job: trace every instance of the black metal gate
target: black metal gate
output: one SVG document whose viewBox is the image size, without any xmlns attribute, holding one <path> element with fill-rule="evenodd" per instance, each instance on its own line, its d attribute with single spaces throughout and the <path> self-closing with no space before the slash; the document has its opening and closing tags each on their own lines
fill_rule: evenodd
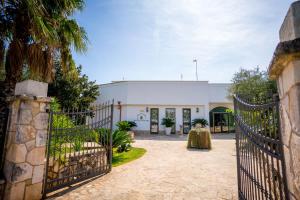
<svg viewBox="0 0 300 200">
<path fill-rule="evenodd" d="M 107 103 L 95 106 L 87 110 L 67 110 L 65 109 L 60 111 L 50 110 L 49 127 L 49 132 L 47 146 L 46 176 L 44 180 L 44 196 L 48 193 L 56 190 L 95 176 L 107 173 L 111 170 L 112 162 L 112 135 L 113 109 L 113 104 Z"/>
<path fill-rule="evenodd" d="M 285 170 L 283 147 L 280 132 L 279 105 L 279 101 L 277 97 L 260 104 L 251 104 L 250 102 L 236 96 L 234 98 L 236 129 L 236 138 L 238 185 L 239 199 L 253 200 L 266 199 L 289 199 Z"/>
</svg>

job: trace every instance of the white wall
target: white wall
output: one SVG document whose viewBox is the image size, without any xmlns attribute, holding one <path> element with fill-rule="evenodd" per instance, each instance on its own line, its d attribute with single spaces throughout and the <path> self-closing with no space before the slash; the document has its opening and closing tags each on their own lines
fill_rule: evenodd
<svg viewBox="0 0 300 200">
<path fill-rule="evenodd" d="M 176 108 L 176 131 L 179 131 L 182 124 L 182 108 L 191 108 L 191 119 L 200 118 L 205 118 L 209 121 L 209 107 L 213 103 L 217 103 L 232 104 L 232 100 L 227 98 L 228 93 L 227 91 L 230 84 L 210 84 L 206 81 L 122 81 L 118 82 L 114 82 L 109 84 L 100 85 L 100 95 L 95 103 L 102 103 L 114 99 L 115 104 L 114 111 L 114 125 L 119 119 L 119 110 L 117 105 L 117 101 L 121 101 L 122 107 L 122 113 L 121 120 L 125 120 L 136 121 L 137 125 L 138 125 L 137 130 L 150 130 L 150 108 L 159 108 L 159 118 L 160 122 L 165 116 L 165 108 Z M 145 114 L 145 120 L 142 121 L 137 119 L 138 114 Z M 199 113 L 195 113 L 198 106 L 200 110 Z M 164 131 L 164 127 L 160 125 L 159 129 Z M 149 111 L 147 113 L 145 108 L 148 107 Z"/>
<path fill-rule="evenodd" d="M 105 102 L 114 100 L 114 101 L 116 105 L 118 101 L 121 101 L 123 103 L 127 102 L 128 86 L 127 82 L 122 82 L 118 83 L 106 84 L 100 85 L 100 94 L 97 99 L 96 102 L 97 103 L 105 103 Z"/>
<path fill-rule="evenodd" d="M 228 90 L 230 86 L 230 84 L 214 83 L 216 84 L 209 84 L 209 102 L 214 103 L 232 103 L 232 100 L 228 98 Z"/>
<path fill-rule="evenodd" d="M 205 107 L 207 107 L 207 105 L 189 106 L 166 106 L 146 105 L 132 105 L 128 106 L 122 106 L 122 112 L 124 115 L 122 114 L 122 120 L 125 120 L 134 121 L 138 124 L 136 130 L 140 130 L 149 131 L 150 129 L 150 109 L 153 108 L 158 108 L 159 110 L 159 124 L 165 116 L 166 108 L 175 108 L 176 110 L 176 131 L 180 131 L 180 125 L 182 125 L 182 114 L 183 116 L 182 109 L 185 108 L 190 108 L 191 110 L 191 121 L 196 118 L 206 118 L 208 121 L 208 118 L 205 113 Z M 142 120 L 139 120 L 138 116 L 140 115 L 144 115 L 146 119 Z M 164 130 L 164 126 L 160 125 L 159 126 L 159 130 Z M 199 112 L 197 114 L 196 110 L 197 106 L 199 108 Z M 148 107 L 148 112 L 146 111 L 146 107 Z"/>
</svg>

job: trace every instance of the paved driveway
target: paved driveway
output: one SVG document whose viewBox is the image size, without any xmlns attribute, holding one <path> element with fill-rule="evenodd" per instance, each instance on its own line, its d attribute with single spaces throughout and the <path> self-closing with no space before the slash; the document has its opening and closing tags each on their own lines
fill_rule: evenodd
<svg viewBox="0 0 300 200">
<path fill-rule="evenodd" d="M 173 199 L 202 199 L 206 200 L 225 199 L 237 199 L 236 167 L 235 146 L 235 142 L 232 135 L 215 135 L 212 144 L 213 149 L 209 151 L 205 150 L 188 150 L 186 147 L 186 136 L 181 137 L 169 136 L 143 137 L 138 137 L 133 146 L 147 148 L 147 152 L 142 158 L 127 164 L 114 168 L 110 174 L 104 176 L 94 180 L 59 197 L 56 199 L 112 199 L 116 200 Z"/>
</svg>

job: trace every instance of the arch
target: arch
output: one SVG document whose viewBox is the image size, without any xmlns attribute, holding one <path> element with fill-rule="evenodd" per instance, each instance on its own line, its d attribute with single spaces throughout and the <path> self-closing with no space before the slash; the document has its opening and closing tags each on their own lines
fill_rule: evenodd
<svg viewBox="0 0 300 200">
<path fill-rule="evenodd" d="M 234 132 L 234 120 L 233 113 L 228 110 L 231 110 L 227 107 L 223 106 L 217 106 L 210 110 L 209 114 L 210 122 L 210 126 L 211 132 L 216 133 L 222 133 L 226 132 L 227 133 Z"/>
</svg>

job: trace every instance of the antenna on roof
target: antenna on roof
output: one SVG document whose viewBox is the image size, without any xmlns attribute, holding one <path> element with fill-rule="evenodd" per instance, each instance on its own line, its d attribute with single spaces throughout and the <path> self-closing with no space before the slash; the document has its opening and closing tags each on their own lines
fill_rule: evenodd
<svg viewBox="0 0 300 200">
<path fill-rule="evenodd" d="M 192 61 L 196 63 L 196 79 L 198 82 L 198 78 L 197 65 L 197 59 L 195 59 Z"/>
</svg>

